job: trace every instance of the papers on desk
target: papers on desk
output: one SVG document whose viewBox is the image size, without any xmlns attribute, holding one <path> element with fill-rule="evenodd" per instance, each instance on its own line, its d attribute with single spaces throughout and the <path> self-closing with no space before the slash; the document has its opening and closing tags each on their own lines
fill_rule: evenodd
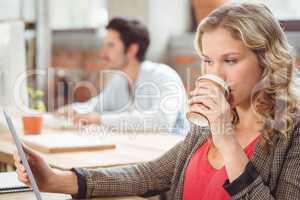
<svg viewBox="0 0 300 200">
<path fill-rule="evenodd" d="M 99 150 L 112 149 L 116 147 L 116 145 L 112 143 L 106 142 L 101 141 L 100 138 L 95 137 L 91 136 L 84 136 L 72 134 L 40 134 L 42 135 L 22 136 L 23 142 L 31 148 L 41 152 L 48 153 L 74 152 L 77 151 L 88 151 Z"/>
<path fill-rule="evenodd" d="M 24 184 L 19 181 L 17 177 L 17 173 L 15 172 L 7 172 L 5 173 L 0 173 L 0 194 L 6 193 L 19 192 L 27 191 L 31 191 L 31 189 Z"/>
</svg>

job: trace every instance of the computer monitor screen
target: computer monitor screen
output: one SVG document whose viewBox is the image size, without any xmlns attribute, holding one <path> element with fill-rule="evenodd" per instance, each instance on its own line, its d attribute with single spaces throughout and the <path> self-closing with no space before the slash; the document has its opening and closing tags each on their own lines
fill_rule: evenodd
<svg viewBox="0 0 300 200">
<path fill-rule="evenodd" d="M 25 47 L 24 26 L 24 22 L 17 20 L 12 21 L 0 21 L 0 108 L 4 108 L 12 113 L 21 113 L 22 109 L 22 106 L 26 106 L 28 105 L 26 73 L 26 64 Z M 0 116 L 0 131 L 4 126 L 4 119 Z"/>
</svg>

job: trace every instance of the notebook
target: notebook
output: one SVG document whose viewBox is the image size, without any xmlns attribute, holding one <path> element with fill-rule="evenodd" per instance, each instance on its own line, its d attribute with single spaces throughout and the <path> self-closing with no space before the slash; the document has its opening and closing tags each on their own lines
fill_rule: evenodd
<svg viewBox="0 0 300 200">
<path fill-rule="evenodd" d="M 35 150 L 46 153 L 58 153 L 69 152 L 84 151 L 105 150 L 109 149 L 113 149 L 117 146 L 115 144 L 103 141 L 99 139 L 99 137 L 92 136 L 88 136 L 73 134 L 40 134 L 42 135 L 24 136 L 23 135 L 22 140 L 26 145 Z"/>
<path fill-rule="evenodd" d="M 30 191 L 33 189 L 31 189 L 24 184 L 18 180 L 16 172 L 6 172 L 4 173 L 0 173 L 0 194 L 6 193 L 19 192 Z"/>
</svg>

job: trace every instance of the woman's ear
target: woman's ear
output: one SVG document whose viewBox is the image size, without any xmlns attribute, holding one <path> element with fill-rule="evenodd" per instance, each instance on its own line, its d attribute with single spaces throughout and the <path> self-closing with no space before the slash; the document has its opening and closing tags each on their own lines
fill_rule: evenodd
<svg viewBox="0 0 300 200">
<path fill-rule="evenodd" d="M 139 45 L 135 43 L 132 44 L 128 47 L 126 55 L 127 54 L 130 58 L 134 58 L 137 59 L 137 55 L 139 50 Z"/>
</svg>

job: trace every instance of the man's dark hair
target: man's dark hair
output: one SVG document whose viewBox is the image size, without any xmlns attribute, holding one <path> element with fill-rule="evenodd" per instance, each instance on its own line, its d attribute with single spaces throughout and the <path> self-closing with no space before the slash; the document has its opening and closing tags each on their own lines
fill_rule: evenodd
<svg viewBox="0 0 300 200">
<path fill-rule="evenodd" d="M 110 21 L 106 27 L 106 29 L 108 29 L 113 30 L 118 32 L 123 43 L 125 48 L 125 52 L 126 52 L 131 44 L 136 44 L 140 47 L 137 53 L 137 58 L 139 61 L 143 61 L 145 59 L 145 55 L 149 45 L 150 41 L 149 33 L 146 27 L 138 21 L 136 20 L 130 20 L 123 18 L 121 18 L 117 17 L 119 18 L 114 18 Z"/>
</svg>

